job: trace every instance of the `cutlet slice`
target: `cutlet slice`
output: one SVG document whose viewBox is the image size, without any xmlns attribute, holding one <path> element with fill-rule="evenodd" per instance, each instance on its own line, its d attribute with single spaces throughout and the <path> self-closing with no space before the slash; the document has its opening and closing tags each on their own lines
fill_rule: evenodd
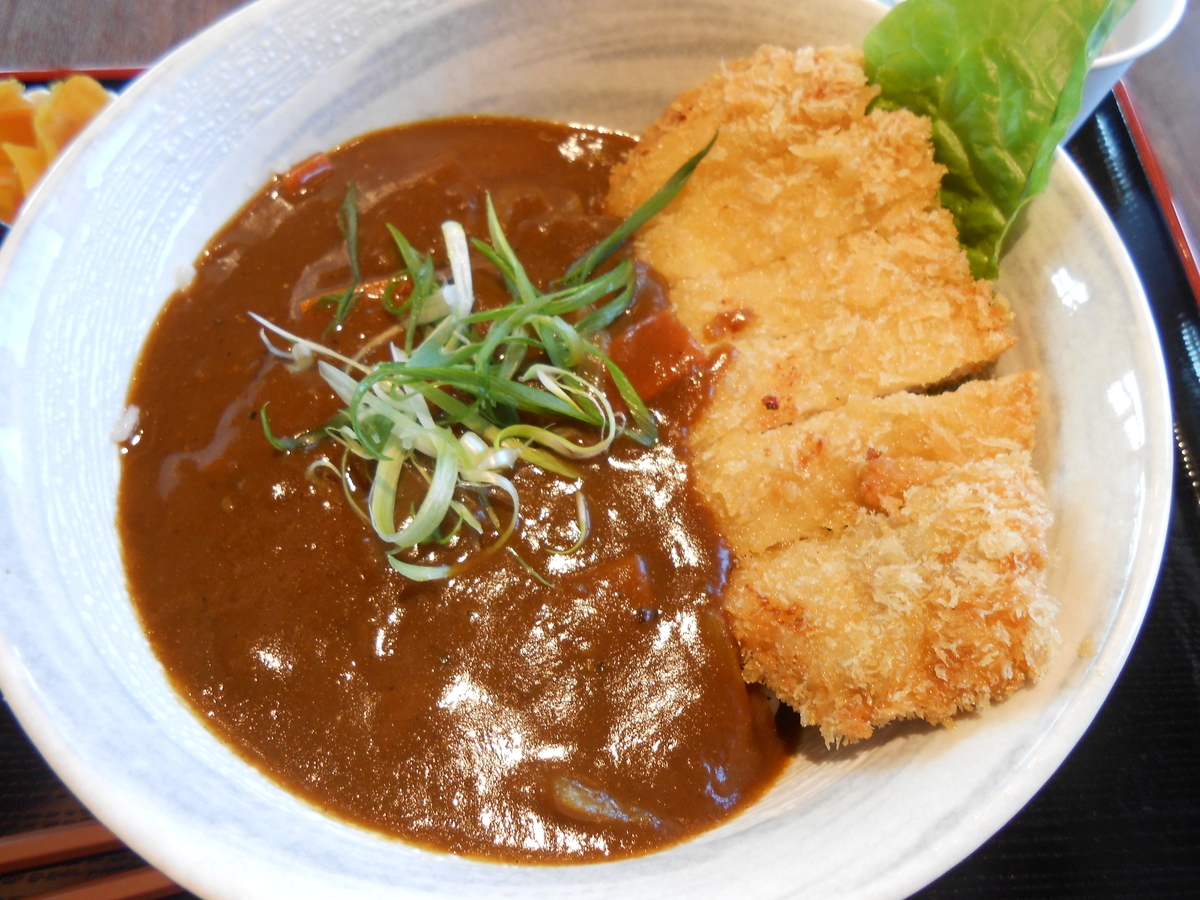
<svg viewBox="0 0 1200 900">
<path fill-rule="evenodd" d="M 824 321 L 847 313 L 866 322 L 891 313 L 893 318 L 973 318 L 999 328 L 1009 320 L 1006 306 L 995 303 L 990 284 L 970 279 L 968 263 L 959 251 L 952 220 L 942 211 L 912 206 L 897 208 L 872 227 L 834 235 L 817 236 L 786 255 L 732 272 L 670 276 L 678 316 L 688 329 L 710 342 L 727 339 L 726 328 L 737 338 L 790 335 L 807 331 Z M 736 331 L 723 324 L 735 316 L 739 319 Z M 674 254 L 654 254 L 674 264 Z M 972 311 L 970 315 L 954 315 L 960 308 Z M 922 298 L 913 297 L 915 291 L 927 292 Z"/>
<path fill-rule="evenodd" d="M 763 683 L 801 714 L 804 724 L 817 725 L 829 745 L 860 740 L 891 720 L 914 718 L 942 724 L 955 714 L 1001 700 L 1039 673 L 1058 641 L 1052 624 L 1056 606 L 1044 590 L 1045 535 L 1051 520 L 1046 499 L 1025 451 L 953 466 L 933 464 L 926 480 L 908 478 L 909 486 L 887 498 L 884 512 L 862 509 L 853 523 L 835 537 L 805 540 L 740 559 L 725 599 L 743 655 L 745 678 Z"/>
<path fill-rule="evenodd" d="M 901 182 L 885 171 L 895 160 L 855 154 L 861 140 L 846 134 L 863 123 L 867 106 L 879 90 L 866 84 L 860 53 L 846 49 L 804 50 L 794 53 L 777 48 L 762 48 L 751 58 L 730 62 L 704 84 L 678 98 L 647 132 L 625 161 L 611 173 L 610 210 L 625 216 L 645 200 L 683 163 L 720 131 L 720 138 L 678 199 L 639 232 L 638 246 L 668 280 L 711 274 L 728 274 L 779 259 L 823 236 L 850 233 L 872 225 L 892 204 L 918 201 L 937 189 L 940 172 L 929 166 L 915 178 Z M 877 188 L 868 196 L 858 188 L 869 181 Z M 920 155 L 919 150 L 905 163 L 917 164 Z M 698 240 L 678 240 L 686 234 Z"/>
<path fill-rule="evenodd" d="M 906 112 L 865 111 L 877 90 L 866 83 L 860 52 L 849 48 L 791 51 L 763 47 L 752 57 L 727 64 L 715 77 L 676 100 L 611 177 L 609 211 L 624 216 L 650 195 L 674 169 L 719 131 L 718 141 L 678 197 L 639 232 L 634 251 L 667 279 L 675 312 L 696 338 L 711 345 L 728 342 L 734 347 L 710 409 L 692 438 L 695 446 L 706 446 L 730 428 L 768 429 L 843 402 L 852 394 L 879 395 L 935 385 L 979 371 L 1011 345 L 1009 308 L 988 283 L 972 280 L 948 213 L 938 204 L 937 187 L 944 169 L 933 162 L 928 121 Z"/>
<path fill-rule="evenodd" d="M 710 402 L 689 439 L 694 448 L 707 448 L 735 429 L 766 431 L 841 405 L 854 395 L 881 396 L 901 391 L 919 391 L 950 384 L 977 373 L 1013 342 L 1008 335 L 997 329 L 998 341 L 972 328 L 961 332 L 935 313 L 905 315 L 894 306 L 885 304 L 873 321 L 846 309 L 815 324 L 810 330 L 783 337 L 757 337 L 735 340 Z"/>
<path fill-rule="evenodd" d="M 996 380 L 967 382 L 957 390 L 933 396 L 898 393 L 880 399 L 855 397 L 841 407 L 765 433 L 734 429 L 723 440 L 694 454 L 697 485 L 709 504 L 735 553 L 741 557 L 800 539 L 830 536 L 855 522 L 863 505 L 880 507 L 881 501 L 895 492 L 890 486 L 914 472 L 919 479 L 940 466 L 946 467 L 1032 448 L 1037 415 L 1036 378 L 1026 372 Z"/>
</svg>

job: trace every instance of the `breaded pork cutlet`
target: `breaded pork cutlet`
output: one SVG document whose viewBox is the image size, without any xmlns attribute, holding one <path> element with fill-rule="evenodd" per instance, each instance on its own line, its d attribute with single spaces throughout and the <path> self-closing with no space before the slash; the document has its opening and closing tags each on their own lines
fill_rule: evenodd
<svg viewBox="0 0 1200 900">
<path fill-rule="evenodd" d="M 1055 643 L 1054 606 L 1043 587 L 1049 507 L 1030 462 L 1037 412 L 1035 379 L 1028 373 L 994 381 L 968 381 L 952 391 L 915 394 L 978 374 L 1011 345 L 1009 308 L 987 282 L 974 280 L 936 191 L 943 171 L 933 162 L 929 122 L 906 112 L 866 111 L 876 90 L 867 84 L 857 50 L 763 50 L 733 63 L 673 103 L 611 179 L 610 210 L 625 216 L 717 131 L 720 137 L 679 197 L 638 234 L 634 252 L 666 277 L 675 314 L 707 348 L 731 344 L 710 405 L 690 435 L 696 479 L 727 536 L 736 561 L 725 604 L 742 653 L 744 676 L 769 686 L 832 744 L 862 739 L 891 720 L 919 717 L 935 723 L 1006 696 L 1042 669 Z"/>
<path fill-rule="evenodd" d="M 791 52 L 765 47 L 750 58 L 732 62 L 699 87 L 677 99 L 612 175 L 609 211 L 626 216 L 680 165 L 719 132 L 719 138 L 677 199 L 639 232 L 634 251 L 666 277 L 677 316 L 707 346 L 731 342 L 737 351 L 693 440 L 698 447 L 713 442 L 728 428 L 766 429 L 844 402 L 851 394 L 878 395 L 930 386 L 978 372 L 1011 345 L 1009 308 L 988 283 L 972 279 L 949 213 L 938 202 L 937 189 L 943 170 L 931 158 L 929 121 L 906 112 L 865 112 L 877 90 L 866 83 L 860 51 L 845 48 Z"/>
</svg>

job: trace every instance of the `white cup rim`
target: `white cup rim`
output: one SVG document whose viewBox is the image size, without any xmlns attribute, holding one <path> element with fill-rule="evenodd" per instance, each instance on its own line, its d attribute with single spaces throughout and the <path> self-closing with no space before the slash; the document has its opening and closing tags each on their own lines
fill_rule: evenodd
<svg viewBox="0 0 1200 900">
<path fill-rule="evenodd" d="M 1093 68 L 1100 68 L 1126 64 L 1150 51 L 1166 39 L 1181 21 L 1187 6 L 1187 0 L 1174 0 L 1168 14 L 1154 31 L 1132 46 L 1110 53 L 1102 54 L 1095 60 Z"/>
</svg>

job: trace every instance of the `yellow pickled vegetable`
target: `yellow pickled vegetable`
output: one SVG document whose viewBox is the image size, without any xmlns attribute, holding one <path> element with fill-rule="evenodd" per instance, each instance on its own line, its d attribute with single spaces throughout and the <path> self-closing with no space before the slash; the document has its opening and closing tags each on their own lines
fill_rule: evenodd
<svg viewBox="0 0 1200 900">
<path fill-rule="evenodd" d="M 76 75 L 51 85 L 48 91 L 28 92 L 20 82 L 11 79 L 0 81 L 0 222 L 12 223 L 24 199 L 56 156 L 110 100 L 108 92 L 90 76 Z"/>
</svg>

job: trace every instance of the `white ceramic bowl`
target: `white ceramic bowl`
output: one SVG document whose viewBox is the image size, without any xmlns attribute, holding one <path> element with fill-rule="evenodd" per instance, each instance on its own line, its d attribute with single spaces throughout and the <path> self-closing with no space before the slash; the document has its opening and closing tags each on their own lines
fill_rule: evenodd
<svg viewBox="0 0 1200 900">
<path fill-rule="evenodd" d="M 32 197 L 0 256 L 0 674 L 5 694 L 33 739 L 68 785 L 133 849 L 205 898 L 443 898 L 902 897 L 961 860 L 1017 811 L 1055 769 L 1089 723 L 1123 664 L 1148 602 L 1165 537 L 1172 457 L 1167 389 L 1156 337 L 1141 289 L 1120 242 L 1090 190 L 1066 158 L 1057 160 L 1049 192 L 1033 205 L 1001 279 L 1016 309 L 1021 342 L 1002 365 L 1040 369 L 1046 403 L 1037 458 L 1057 513 L 1050 586 L 1062 603 L 1060 656 L 1039 684 L 947 731 L 906 725 L 849 750 L 827 754 L 814 737 L 766 798 L 730 823 L 669 851 L 634 860 L 578 867 L 503 867 L 425 852 L 331 820 L 294 798 L 231 753 L 179 701 L 140 631 L 126 594 L 114 520 L 119 455 L 107 435 L 122 409 L 130 369 L 157 311 L 209 237 L 274 171 L 368 129 L 427 116 L 477 112 L 522 114 L 640 130 L 681 89 L 700 80 L 723 58 L 746 54 L 760 43 L 858 42 L 883 9 L 868 0 L 263 0 L 211 28 L 138 81 L 80 138 Z"/>
</svg>

